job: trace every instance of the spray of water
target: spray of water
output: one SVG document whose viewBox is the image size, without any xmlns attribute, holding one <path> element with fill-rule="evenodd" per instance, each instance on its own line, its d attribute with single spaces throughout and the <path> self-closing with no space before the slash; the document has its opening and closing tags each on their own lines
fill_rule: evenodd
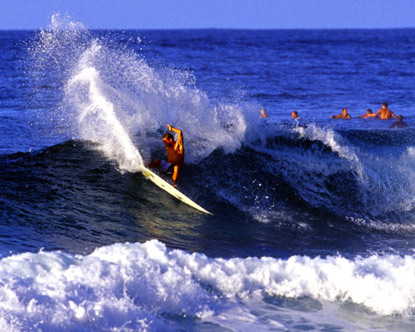
<svg viewBox="0 0 415 332">
<path fill-rule="evenodd" d="M 116 160 L 122 170 L 135 171 L 144 165 L 142 159 L 137 149 L 134 145 L 131 139 L 118 119 L 114 104 L 107 100 L 103 94 L 100 86 L 105 84 L 100 78 L 98 73 L 95 68 L 89 67 L 84 67 L 79 73 L 69 80 L 67 86 L 69 96 L 75 91 L 82 96 L 82 100 L 76 99 L 79 112 L 77 117 L 79 134 L 83 138 L 99 143 L 99 149 L 104 153 L 106 157 L 112 160 Z M 73 97 L 80 97 L 78 95 Z"/>
<path fill-rule="evenodd" d="M 184 132 L 187 163 L 196 163 L 205 158 L 214 150 L 220 148 L 228 152 L 234 151 L 240 147 L 246 132 L 250 114 L 238 104 L 213 101 L 195 85 L 195 78 L 181 72 L 164 67 L 156 68 L 150 66 L 136 51 L 120 46 L 114 37 L 95 35 L 87 30 L 80 24 L 55 14 L 48 29 L 41 31 L 39 40 L 32 49 L 32 54 L 36 59 L 37 67 L 43 74 L 43 79 L 49 82 L 60 81 L 59 87 L 62 92 L 62 98 L 55 116 L 58 120 L 60 131 L 73 138 L 90 141 L 109 159 L 115 162 L 121 171 L 137 171 L 143 164 L 143 158 L 148 162 L 153 150 L 162 148 L 161 136 L 166 130 L 167 123 L 179 128 Z"/>
</svg>

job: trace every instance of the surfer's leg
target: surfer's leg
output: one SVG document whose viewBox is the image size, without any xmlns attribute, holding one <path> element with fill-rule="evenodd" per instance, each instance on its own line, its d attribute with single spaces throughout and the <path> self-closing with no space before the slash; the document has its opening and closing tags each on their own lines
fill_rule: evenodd
<svg viewBox="0 0 415 332">
<path fill-rule="evenodd" d="M 179 167 L 178 165 L 174 165 L 173 170 L 172 181 L 173 179 L 173 184 L 176 184 L 176 182 L 178 178 L 179 171 Z"/>
</svg>

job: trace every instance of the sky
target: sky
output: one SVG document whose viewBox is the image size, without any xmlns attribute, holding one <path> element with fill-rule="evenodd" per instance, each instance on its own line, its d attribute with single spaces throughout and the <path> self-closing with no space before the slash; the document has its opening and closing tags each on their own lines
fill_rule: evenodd
<svg viewBox="0 0 415 332">
<path fill-rule="evenodd" d="M 168 29 L 211 28 L 250 29 L 305 29 L 358 28 L 402 28 L 415 27 L 415 1 L 411 0 L 0 0 L 0 30 L 19 29 L 37 29 L 46 28 L 49 24 L 52 16 L 55 12 L 70 17 L 74 21 L 80 22 L 90 29 Z"/>
</svg>

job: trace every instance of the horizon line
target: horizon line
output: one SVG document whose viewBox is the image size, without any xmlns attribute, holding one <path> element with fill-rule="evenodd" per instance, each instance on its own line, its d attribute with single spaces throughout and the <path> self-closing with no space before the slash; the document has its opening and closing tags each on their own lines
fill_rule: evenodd
<svg viewBox="0 0 415 332">
<path fill-rule="evenodd" d="M 288 31 L 319 30 L 408 30 L 415 29 L 415 25 L 414 27 L 334 27 L 330 28 L 326 27 L 316 28 L 275 28 L 226 28 L 220 27 L 192 28 L 85 28 L 85 30 L 94 31 L 100 30 L 123 31 L 166 31 L 189 30 L 208 30 L 249 31 Z M 33 31 L 48 30 L 50 29 L 41 27 L 39 28 L 0 28 L 0 31 Z"/>
</svg>

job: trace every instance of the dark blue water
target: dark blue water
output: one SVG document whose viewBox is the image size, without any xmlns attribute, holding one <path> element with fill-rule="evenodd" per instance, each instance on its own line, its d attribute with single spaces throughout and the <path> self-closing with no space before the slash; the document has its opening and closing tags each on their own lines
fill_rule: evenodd
<svg viewBox="0 0 415 332">
<path fill-rule="evenodd" d="M 308 30 L 278 31 L 205 30 L 154 31 L 87 31 L 82 24 L 56 19 L 46 31 L 0 31 L 0 186 L 0 296 L 7 305 L 0 308 L 0 330 L 9 331 L 102 331 L 249 331 L 253 330 L 392 331 L 413 331 L 415 289 L 411 281 L 414 275 L 415 194 L 414 83 L 415 30 Z M 215 215 L 205 215 L 178 201 L 143 178 L 139 170 L 143 163 L 165 155 L 161 138 L 169 123 L 184 130 L 187 161 L 179 180 L 179 189 Z M 368 107 L 377 111 L 385 100 L 396 115 L 402 114 L 409 128 L 400 130 L 388 128 L 396 120 L 357 119 Z M 328 119 L 346 106 L 353 119 L 346 121 Z M 258 119 L 262 107 L 271 115 L 268 119 Z M 291 110 L 298 110 L 301 120 L 291 121 Z"/>
</svg>

